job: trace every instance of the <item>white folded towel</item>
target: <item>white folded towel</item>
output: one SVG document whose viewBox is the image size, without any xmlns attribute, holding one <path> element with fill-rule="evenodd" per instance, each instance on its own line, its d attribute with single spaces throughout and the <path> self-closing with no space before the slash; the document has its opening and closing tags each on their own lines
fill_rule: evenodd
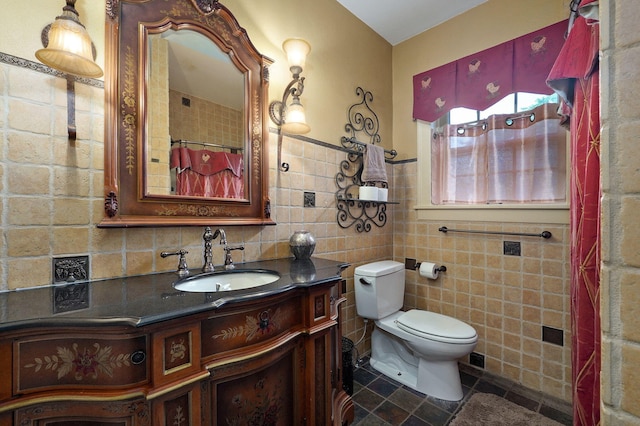
<svg viewBox="0 0 640 426">
<path fill-rule="evenodd" d="M 388 180 L 386 171 L 385 156 L 384 150 L 382 147 L 371 144 L 367 144 L 363 156 L 363 164 L 362 179 L 363 183 L 370 182 L 382 182 L 387 183 Z"/>
</svg>

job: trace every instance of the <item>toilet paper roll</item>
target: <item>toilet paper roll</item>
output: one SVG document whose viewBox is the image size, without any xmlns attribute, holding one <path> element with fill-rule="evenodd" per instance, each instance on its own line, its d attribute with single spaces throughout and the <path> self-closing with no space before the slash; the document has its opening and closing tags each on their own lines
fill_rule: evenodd
<svg viewBox="0 0 640 426">
<path fill-rule="evenodd" d="M 388 188 L 378 188 L 378 201 L 388 202 Z"/>
<path fill-rule="evenodd" d="M 419 269 L 419 275 L 430 279 L 437 279 L 439 274 L 439 265 L 429 262 L 422 262 Z"/>
<path fill-rule="evenodd" d="M 359 198 L 360 200 L 364 200 L 377 201 L 378 199 L 378 188 L 373 186 L 361 186 L 359 189 Z"/>
</svg>

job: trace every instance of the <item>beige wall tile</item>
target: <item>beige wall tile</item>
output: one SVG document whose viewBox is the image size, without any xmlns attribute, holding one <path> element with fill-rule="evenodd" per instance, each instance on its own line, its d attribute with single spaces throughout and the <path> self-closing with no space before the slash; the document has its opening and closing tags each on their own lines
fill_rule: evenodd
<svg viewBox="0 0 640 426">
<path fill-rule="evenodd" d="M 7 265 L 7 281 L 9 290 L 20 288 L 26 288 L 50 284 L 52 282 L 51 273 L 52 264 L 50 257 L 27 257 L 25 258 L 9 258 L 6 263 Z"/>
<path fill-rule="evenodd" d="M 14 164 L 7 167 L 7 172 L 8 182 L 7 189 L 11 194 L 28 195 L 42 195 L 49 194 L 50 190 L 50 168 L 43 166 L 20 164 Z"/>
<path fill-rule="evenodd" d="M 85 227 L 54 227 L 52 233 L 52 248 L 54 256 L 74 254 L 85 254 L 89 252 L 89 228 Z"/>
<path fill-rule="evenodd" d="M 44 198 L 22 197 L 10 197 L 5 201 L 7 206 L 7 225 L 49 225 L 51 220 L 51 208 L 49 200 Z"/>
<path fill-rule="evenodd" d="M 44 135 L 49 134 L 52 127 L 52 112 L 50 107 L 38 103 L 20 99 L 10 98 L 8 112 L 8 125 L 10 129 L 29 132 Z"/>
<path fill-rule="evenodd" d="M 124 255 L 120 252 L 117 253 L 96 253 L 91 256 L 91 267 L 90 265 L 92 279 L 99 279 L 110 278 L 116 276 L 125 276 L 125 270 L 123 264 Z"/>
<path fill-rule="evenodd" d="M 621 199 L 622 206 L 620 216 L 621 226 L 623 226 L 624 230 L 620 244 L 620 249 L 621 261 L 629 265 L 636 267 L 640 267 L 640 227 L 637 226 L 638 220 L 638 213 L 640 210 L 640 197 L 634 196 L 628 196 Z"/>
<path fill-rule="evenodd" d="M 88 225 L 90 222 L 90 203 L 88 199 L 56 197 L 53 201 L 53 225 Z"/>
<path fill-rule="evenodd" d="M 622 329 L 622 338 L 628 341 L 640 342 L 640 292 L 638 288 L 640 281 L 640 271 L 636 272 L 622 272 L 620 280 L 620 294 L 621 298 L 624 302 L 620 307 L 620 317 Z"/>
<path fill-rule="evenodd" d="M 622 358 L 621 371 L 623 391 L 621 409 L 637 417 L 640 417 L 640 406 L 637 401 L 640 401 L 640 370 L 637 368 L 640 363 L 640 349 L 636 346 L 624 343 L 622 347 Z"/>
<path fill-rule="evenodd" d="M 17 67 L 7 67 L 8 73 L 8 93 L 10 97 L 21 98 L 25 100 L 35 101 L 39 103 L 50 103 L 52 98 L 52 89 L 51 84 L 54 79 L 53 77 L 44 78 L 40 73 L 32 72 L 26 72 L 22 69 Z"/>
<path fill-rule="evenodd" d="M 11 228 L 6 231 L 7 256 L 11 257 L 24 257 L 45 256 L 50 254 L 49 231 L 47 227 L 35 227 L 33 228 Z M 22 259 L 26 264 L 30 261 L 27 259 Z"/>
<path fill-rule="evenodd" d="M 125 254 L 125 275 L 138 275 L 148 273 L 148 271 L 153 269 L 154 261 L 155 256 L 153 252 L 145 251 L 127 251 Z"/>
<path fill-rule="evenodd" d="M 53 187 L 53 195 L 87 197 L 90 195 L 90 171 L 74 168 L 64 168 L 56 167 L 54 168 Z"/>
</svg>

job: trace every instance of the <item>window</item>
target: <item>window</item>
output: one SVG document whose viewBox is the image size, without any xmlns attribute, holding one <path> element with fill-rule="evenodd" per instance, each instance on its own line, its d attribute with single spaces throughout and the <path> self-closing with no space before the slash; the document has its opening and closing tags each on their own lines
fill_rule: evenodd
<svg viewBox="0 0 640 426">
<path fill-rule="evenodd" d="M 433 219 L 440 215 L 446 219 L 468 220 L 530 221 L 553 223 L 568 223 L 567 180 L 568 133 L 560 126 L 556 112 L 555 95 L 549 96 L 515 92 L 483 111 L 455 108 L 435 123 L 419 122 L 419 175 L 421 189 L 418 198 L 419 217 Z"/>
<path fill-rule="evenodd" d="M 443 123 L 439 120 L 434 124 L 462 124 L 482 120 L 494 114 L 506 114 L 520 112 L 532 109 L 545 103 L 559 103 L 558 94 L 546 95 L 521 92 L 511 94 L 505 97 L 485 110 L 481 111 L 461 107 L 452 109 L 449 113 L 443 117 Z"/>
</svg>

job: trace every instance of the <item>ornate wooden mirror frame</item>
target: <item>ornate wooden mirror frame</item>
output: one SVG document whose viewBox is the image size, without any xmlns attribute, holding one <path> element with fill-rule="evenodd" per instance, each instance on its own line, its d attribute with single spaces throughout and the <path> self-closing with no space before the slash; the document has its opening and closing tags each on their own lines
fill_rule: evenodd
<svg viewBox="0 0 640 426">
<path fill-rule="evenodd" d="M 231 12 L 216 0 L 106 0 L 105 145 L 105 215 L 98 227 L 109 227 L 204 225 L 271 225 L 268 185 L 267 145 L 268 141 L 268 67 L 273 62 L 257 51 Z M 247 186 L 243 199 L 208 198 L 188 196 L 148 194 L 146 188 L 147 141 L 149 136 L 149 114 L 147 100 L 148 79 L 147 75 L 148 35 L 162 28 L 190 29 L 206 36 L 231 58 L 232 62 L 244 73 L 244 160 Z"/>
</svg>

